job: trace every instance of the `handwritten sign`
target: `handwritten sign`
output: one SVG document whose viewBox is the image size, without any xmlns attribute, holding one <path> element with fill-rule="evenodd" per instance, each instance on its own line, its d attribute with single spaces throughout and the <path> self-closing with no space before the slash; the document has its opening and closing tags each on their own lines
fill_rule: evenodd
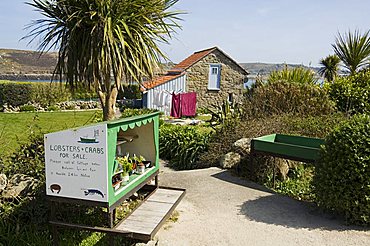
<svg viewBox="0 0 370 246">
<path fill-rule="evenodd" d="M 99 125 L 82 128 L 75 130 L 69 130 L 52 133 L 45 135 L 45 160 L 46 182 L 46 195 L 79 199 L 108 202 L 107 147 L 107 125 Z"/>
</svg>

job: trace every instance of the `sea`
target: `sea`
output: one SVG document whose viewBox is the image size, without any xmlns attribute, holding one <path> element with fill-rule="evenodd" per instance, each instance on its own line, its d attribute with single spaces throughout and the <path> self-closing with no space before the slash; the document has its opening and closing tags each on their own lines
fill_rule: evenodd
<svg viewBox="0 0 370 246">
<path fill-rule="evenodd" d="M 256 78 L 254 77 L 252 78 L 248 78 L 248 80 L 245 84 L 244 82 L 244 89 L 250 88 L 255 82 L 256 84 Z M 324 79 L 320 77 L 318 79 L 317 77 L 317 82 L 321 87 L 324 83 Z"/>
</svg>

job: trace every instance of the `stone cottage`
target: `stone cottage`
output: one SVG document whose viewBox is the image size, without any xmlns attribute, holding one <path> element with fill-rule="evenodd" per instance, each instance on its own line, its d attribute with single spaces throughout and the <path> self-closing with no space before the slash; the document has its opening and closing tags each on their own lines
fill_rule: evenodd
<svg viewBox="0 0 370 246">
<path fill-rule="evenodd" d="M 222 50 L 217 47 L 211 48 L 195 52 L 168 71 L 165 75 L 148 82 L 143 83 L 143 89 L 144 93 L 143 100 L 143 106 L 149 108 L 154 108 L 163 111 L 167 111 L 160 105 L 155 105 L 153 102 L 156 92 L 178 93 L 185 92 L 197 92 L 197 108 L 206 108 L 218 102 L 220 103 L 225 100 L 232 102 L 237 102 L 241 99 L 243 86 L 247 76 L 248 72 Z"/>
</svg>

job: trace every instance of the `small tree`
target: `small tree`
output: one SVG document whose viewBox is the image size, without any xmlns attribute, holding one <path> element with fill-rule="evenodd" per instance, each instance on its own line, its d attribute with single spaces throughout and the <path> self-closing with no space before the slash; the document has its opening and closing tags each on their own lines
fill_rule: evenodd
<svg viewBox="0 0 370 246">
<path fill-rule="evenodd" d="M 330 55 L 325 58 L 321 59 L 320 64 L 323 66 L 319 69 L 318 73 L 326 79 L 327 81 L 332 82 L 338 74 L 339 67 L 340 61 L 339 57 L 336 55 Z"/>
<path fill-rule="evenodd" d="M 362 68 L 367 66 L 369 63 L 368 59 L 370 55 L 370 36 L 369 31 L 365 32 L 364 34 L 360 34 L 359 30 L 355 30 L 355 32 L 347 31 L 349 32 L 344 35 L 339 34 L 335 41 L 335 44 L 332 44 L 335 53 L 340 59 L 344 63 L 344 67 L 348 69 L 352 75 L 353 74 Z"/>
<path fill-rule="evenodd" d="M 99 97 L 103 110 L 103 116 L 104 120 L 114 119 L 116 98 L 121 85 L 122 80 L 128 81 L 132 80 L 140 81 L 143 76 L 152 77 L 154 68 L 165 55 L 158 47 L 157 41 L 167 43 L 173 31 L 180 27 L 177 23 L 179 12 L 168 10 L 179 0 L 47 0 L 35 0 L 28 4 L 37 9 L 45 18 L 32 22 L 29 26 L 33 28 L 25 38 L 32 37 L 30 42 L 40 37 L 42 41 L 38 49 L 43 52 L 52 49 L 58 49 L 58 61 L 54 73 L 59 75 L 61 80 L 64 75 L 67 82 L 73 90 L 79 82 L 87 86 L 93 85 Z"/>
</svg>

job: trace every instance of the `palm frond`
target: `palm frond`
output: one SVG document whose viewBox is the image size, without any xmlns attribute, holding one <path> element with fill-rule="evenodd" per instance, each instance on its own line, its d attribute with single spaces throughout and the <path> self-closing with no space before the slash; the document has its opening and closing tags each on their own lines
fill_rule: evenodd
<svg viewBox="0 0 370 246">
<path fill-rule="evenodd" d="M 368 31 L 363 34 L 362 35 L 358 29 L 353 32 L 349 31 L 342 36 L 339 32 L 334 44 L 332 44 L 333 49 L 335 53 L 343 63 L 345 68 L 347 68 L 352 74 L 370 64 L 368 59 L 370 55 L 370 36 Z"/>
<path fill-rule="evenodd" d="M 288 69 L 287 65 L 283 70 L 277 71 L 272 71 L 269 75 L 267 79 L 268 82 L 271 83 L 276 82 L 283 81 L 291 83 L 306 84 L 315 84 L 317 83 L 317 79 L 314 72 L 310 69 L 306 69 L 302 67 L 296 67 L 292 69 Z"/>
<path fill-rule="evenodd" d="M 55 0 L 33 0 L 29 5 L 33 7 L 43 15 L 43 19 L 33 21 L 28 27 L 31 31 L 24 37 L 32 42 L 42 40 L 37 48 L 43 53 L 52 49 L 58 49 L 58 60 L 54 74 L 59 75 L 60 79 L 64 77 L 68 84 L 73 88 L 79 83 L 83 83 L 88 86 L 94 85 L 101 95 L 107 98 L 111 96 L 111 92 L 120 88 L 121 81 L 131 79 L 140 82 L 142 77 L 152 77 L 155 68 L 162 59 L 168 59 L 158 46 L 158 43 L 168 43 L 173 34 L 181 27 L 177 22 L 182 19 L 178 16 L 184 12 L 170 10 L 179 0 Z"/>
</svg>

